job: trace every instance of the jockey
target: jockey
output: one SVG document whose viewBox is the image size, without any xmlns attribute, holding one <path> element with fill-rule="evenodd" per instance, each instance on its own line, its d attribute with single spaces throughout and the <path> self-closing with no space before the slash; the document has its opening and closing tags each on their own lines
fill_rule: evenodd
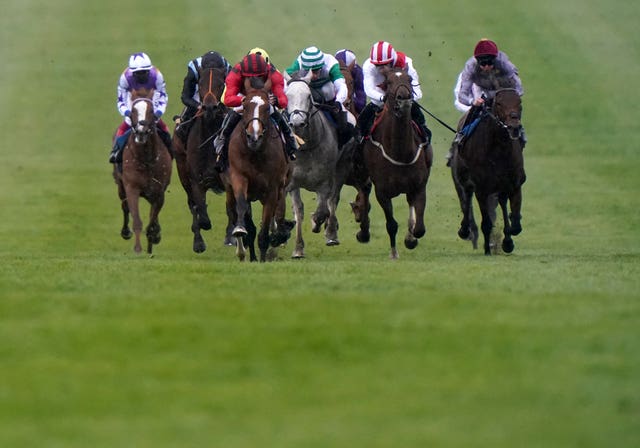
<svg viewBox="0 0 640 448">
<path fill-rule="evenodd" d="M 218 135 L 214 141 L 217 157 L 215 170 L 222 171 L 226 167 L 228 148 L 228 140 L 235 127 L 241 118 L 242 100 L 245 96 L 244 81 L 246 77 L 261 77 L 265 82 L 271 78 L 271 91 L 269 95 L 271 106 L 271 117 L 277 124 L 285 139 L 285 153 L 292 160 L 296 159 L 295 153 L 298 147 L 291 130 L 278 108 L 286 108 L 288 103 L 284 90 L 284 79 L 282 75 L 270 61 L 268 53 L 264 50 L 256 47 L 250 51 L 244 58 L 231 69 L 226 78 L 223 96 L 223 102 L 229 109 Z"/>
<path fill-rule="evenodd" d="M 383 88 L 385 79 L 380 69 L 386 66 L 397 68 L 406 68 L 412 80 L 413 100 L 411 111 L 412 119 L 420 128 L 423 142 L 428 143 L 431 138 L 431 131 L 427 128 L 425 118 L 417 103 L 422 97 L 422 93 L 419 81 L 419 77 L 413 65 L 413 60 L 402 52 L 396 52 L 390 43 L 382 41 L 378 41 L 371 47 L 370 58 L 363 63 L 364 89 L 370 101 L 362 111 L 358 118 L 358 126 L 360 133 L 360 143 L 369 134 L 376 114 L 382 109 L 386 93 Z"/>
<path fill-rule="evenodd" d="M 332 55 L 324 53 L 315 46 L 305 48 L 286 71 L 289 76 L 297 72 L 304 76 L 311 72 L 310 86 L 314 102 L 331 106 L 329 110 L 337 126 L 339 145 L 340 147 L 354 136 L 354 127 L 355 119 L 346 109 L 343 103 L 347 99 L 348 91 L 344 77 L 341 72 L 338 60 Z M 350 117 L 353 123 L 349 122 Z"/>
<path fill-rule="evenodd" d="M 147 54 L 141 52 L 132 54 L 129 59 L 128 67 L 124 70 L 119 79 L 117 90 L 117 110 L 125 118 L 117 130 L 109 159 L 109 163 L 121 163 L 123 149 L 131 129 L 131 92 L 139 88 L 154 89 L 153 97 L 154 113 L 157 119 L 157 127 L 159 135 L 172 155 L 171 138 L 168 127 L 160 118 L 166 110 L 168 98 L 165 81 L 162 74 L 152 63 Z"/>
<path fill-rule="evenodd" d="M 347 67 L 352 64 L 351 73 L 354 83 L 354 91 L 352 100 L 357 114 L 360 114 L 366 103 L 366 94 L 364 90 L 362 67 L 358 63 L 355 55 L 351 50 L 343 49 L 336 52 L 335 56 L 338 61 L 343 63 Z"/>
<path fill-rule="evenodd" d="M 499 50 L 496 43 L 487 39 L 481 39 L 475 46 L 473 56 L 467 60 L 463 69 L 458 77 L 458 81 L 454 90 L 454 104 L 458 110 L 465 113 L 461 129 L 465 129 L 464 125 L 476 119 L 486 99 L 492 99 L 495 95 L 496 90 L 503 88 L 514 88 L 521 97 L 524 93 L 518 70 L 505 53 Z M 454 148 L 460 145 L 466 134 L 461 130 L 457 134 L 447 156 L 447 167 L 450 163 Z M 527 139 L 523 137 L 523 149 Z"/>
<path fill-rule="evenodd" d="M 209 68 L 220 68 L 224 70 L 225 76 L 229 73 L 231 66 L 223 56 L 214 51 L 210 51 L 190 61 L 187 66 L 187 73 L 184 79 L 181 100 L 185 107 L 177 121 L 176 134 L 185 144 L 187 139 L 189 131 L 193 123 L 192 119 L 200 107 L 200 98 L 198 90 L 198 83 L 200 78 L 201 70 Z"/>
</svg>

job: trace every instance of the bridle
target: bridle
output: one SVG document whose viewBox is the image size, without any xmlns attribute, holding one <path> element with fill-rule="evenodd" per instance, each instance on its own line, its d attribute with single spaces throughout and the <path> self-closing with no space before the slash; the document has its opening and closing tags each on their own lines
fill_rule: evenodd
<svg viewBox="0 0 640 448">
<path fill-rule="evenodd" d="M 141 102 L 145 102 L 147 103 L 153 119 L 149 121 L 144 118 L 135 122 L 131 122 L 132 133 L 134 134 L 136 143 L 145 143 L 150 135 L 156 131 L 157 121 L 153 112 L 153 100 L 146 98 L 137 98 L 132 103 L 132 109 L 134 109 L 136 104 Z"/>
<path fill-rule="evenodd" d="M 290 125 L 292 122 L 292 117 L 298 115 L 302 116 L 302 125 L 299 127 L 305 128 L 309 126 L 310 118 L 320 110 L 316 107 L 315 107 L 312 99 L 312 95 L 309 95 L 309 99 L 308 103 L 309 107 L 305 110 L 301 109 L 295 109 L 288 113 L 288 120 Z M 302 82 L 307 84 L 305 80 L 299 79 L 289 81 L 289 85 L 295 82 Z"/>
<path fill-rule="evenodd" d="M 511 140 L 517 140 L 521 138 L 522 134 L 522 125 L 515 126 L 507 124 L 495 111 L 498 96 L 501 92 L 510 91 L 517 93 L 515 89 L 511 88 L 496 90 L 490 110 L 489 108 L 485 109 L 485 113 L 494 120 L 497 125 L 502 129 L 506 130 Z M 509 114 L 509 118 L 517 120 L 520 124 L 520 114 L 512 110 Z"/>
</svg>

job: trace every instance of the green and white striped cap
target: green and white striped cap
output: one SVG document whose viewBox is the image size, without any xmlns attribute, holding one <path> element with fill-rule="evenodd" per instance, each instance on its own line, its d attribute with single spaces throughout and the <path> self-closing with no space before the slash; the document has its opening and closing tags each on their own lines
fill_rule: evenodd
<svg viewBox="0 0 640 448">
<path fill-rule="evenodd" d="M 301 57 L 301 67 L 305 70 L 313 70 L 322 68 L 324 64 L 324 56 L 323 52 L 316 47 L 312 46 L 307 48 L 302 52 Z"/>
</svg>

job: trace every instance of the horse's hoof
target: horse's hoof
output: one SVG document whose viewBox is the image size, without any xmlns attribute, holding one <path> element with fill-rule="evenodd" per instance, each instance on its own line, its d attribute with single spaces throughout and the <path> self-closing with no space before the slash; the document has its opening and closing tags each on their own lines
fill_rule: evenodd
<svg viewBox="0 0 640 448">
<path fill-rule="evenodd" d="M 511 235 L 515 236 L 520 234 L 522 230 L 522 226 L 518 223 L 516 224 L 512 224 L 510 230 Z"/>
<path fill-rule="evenodd" d="M 339 240 L 337 239 L 327 239 L 326 241 L 326 245 L 329 246 L 336 246 L 340 244 Z"/>
<path fill-rule="evenodd" d="M 470 239 L 470 232 L 468 228 L 465 228 L 461 227 L 458 231 L 458 235 L 462 240 L 466 240 Z"/>
<path fill-rule="evenodd" d="M 363 243 L 368 243 L 370 240 L 370 234 L 367 230 L 366 232 L 361 230 L 357 232 L 356 237 L 358 242 Z"/>
<path fill-rule="evenodd" d="M 208 216 L 204 216 L 200 215 L 198 217 L 198 226 L 203 230 L 209 230 L 213 227 L 212 226 L 211 222 Z"/>
<path fill-rule="evenodd" d="M 241 226 L 237 226 L 233 229 L 232 234 L 233 236 L 237 238 L 240 238 L 246 236 L 248 232 L 247 232 L 245 228 Z"/>
<path fill-rule="evenodd" d="M 206 245 L 203 241 L 202 243 L 194 243 L 193 246 L 193 251 L 196 253 L 201 253 L 205 252 L 206 249 Z"/>
<path fill-rule="evenodd" d="M 226 246 L 233 247 L 231 246 L 236 246 L 236 238 L 232 236 L 226 236 L 223 242 L 223 245 Z"/>
<path fill-rule="evenodd" d="M 133 235 L 132 231 L 128 228 L 121 230 L 121 237 L 125 240 L 129 240 L 132 236 Z"/>
<path fill-rule="evenodd" d="M 301 251 L 294 251 L 294 252 L 291 257 L 293 259 L 301 259 L 305 258 L 305 256 L 303 252 Z"/>
<path fill-rule="evenodd" d="M 513 240 L 506 240 L 506 239 L 502 241 L 502 250 L 506 253 L 512 253 L 514 249 L 514 244 Z"/>
<path fill-rule="evenodd" d="M 411 250 L 416 248 L 418 245 L 418 240 L 416 239 L 405 239 L 404 242 L 406 248 Z"/>
</svg>

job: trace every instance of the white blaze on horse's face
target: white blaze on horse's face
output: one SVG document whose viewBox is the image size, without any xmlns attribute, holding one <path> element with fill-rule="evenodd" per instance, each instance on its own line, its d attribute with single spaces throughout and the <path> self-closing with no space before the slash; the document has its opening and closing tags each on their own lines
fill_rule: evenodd
<svg viewBox="0 0 640 448">
<path fill-rule="evenodd" d="M 135 140 L 138 143 L 145 143 L 146 141 L 145 126 L 148 126 L 150 124 L 145 122 L 145 118 L 147 113 L 147 110 L 150 104 L 148 101 L 136 101 L 133 106 L 137 113 L 138 121 L 135 125 L 136 129 Z"/>
<path fill-rule="evenodd" d="M 254 108 L 253 115 L 252 128 L 254 136 L 258 136 L 261 131 L 260 112 L 260 108 L 266 104 L 263 99 L 259 96 L 253 96 L 250 102 L 256 104 L 256 107 Z"/>
</svg>

